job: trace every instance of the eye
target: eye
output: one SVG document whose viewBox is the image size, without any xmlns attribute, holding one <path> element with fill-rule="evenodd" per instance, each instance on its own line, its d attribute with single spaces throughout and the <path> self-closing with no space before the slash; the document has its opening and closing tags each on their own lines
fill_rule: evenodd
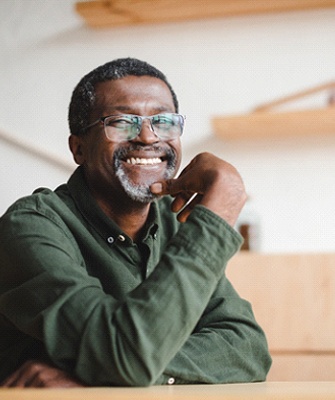
<svg viewBox="0 0 335 400">
<path fill-rule="evenodd" d="M 128 134 L 133 135 L 138 133 L 138 125 L 135 117 L 131 115 L 120 115 L 116 116 L 111 116 L 105 119 L 105 126 L 108 131 L 112 134 L 125 134 L 128 138 Z"/>
<path fill-rule="evenodd" d="M 152 122 L 156 127 L 161 128 L 170 128 L 170 127 L 175 125 L 175 122 L 172 114 L 160 114 L 154 117 Z"/>
<path fill-rule="evenodd" d="M 133 125 L 133 121 L 129 118 L 120 116 L 121 117 L 116 116 L 118 117 L 111 117 L 107 119 L 106 119 L 105 123 L 106 127 L 109 127 L 119 129 L 127 129 Z"/>
</svg>

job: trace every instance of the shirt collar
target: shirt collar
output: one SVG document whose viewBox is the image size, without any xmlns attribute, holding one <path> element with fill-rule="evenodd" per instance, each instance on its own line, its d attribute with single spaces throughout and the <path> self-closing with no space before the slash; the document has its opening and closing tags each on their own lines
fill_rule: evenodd
<svg viewBox="0 0 335 400">
<path fill-rule="evenodd" d="M 110 245 L 118 242 L 118 240 L 127 243 L 132 243 L 132 240 L 121 230 L 119 226 L 104 213 L 90 192 L 85 180 L 83 168 L 82 167 L 78 167 L 68 181 L 68 189 L 78 209 L 84 218 Z M 143 238 L 144 240 L 150 235 L 156 234 L 160 220 L 158 210 L 158 206 L 155 200 L 151 205 L 149 216 L 146 225 Z"/>
</svg>

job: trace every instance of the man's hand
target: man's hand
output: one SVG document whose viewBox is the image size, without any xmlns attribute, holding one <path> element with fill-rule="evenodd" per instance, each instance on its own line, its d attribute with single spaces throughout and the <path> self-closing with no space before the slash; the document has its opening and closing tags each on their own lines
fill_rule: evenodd
<svg viewBox="0 0 335 400">
<path fill-rule="evenodd" d="M 63 371 L 57 368 L 51 366 L 43 362 L 32 360 L 26 362 L 18 369 L 3 381 L 0 386 L 3 387 L 42 387 L 46 388 L 48 387 L 61 388 L 82 387 L 86 386 Z"/>
<path fill-rule="evenodd" d="M 232 226 L 234 226 L 238 216 L 246 201 L 247 197 L 242 179 L 237 171 L 232 165 L 209 153 L 201 153 L 195 157 L 185 169 L 183 170 L 178 178 L 155 183 L 151 185 L 151 191 L 156 194 L 162 195 L 169 194 L 175 197 L 172 206 L 172 211 L 179 213 L 177 218 L 181 222 L 185 222 L 196 204 L 203 205 L 224 219 Z"/>
</svg>

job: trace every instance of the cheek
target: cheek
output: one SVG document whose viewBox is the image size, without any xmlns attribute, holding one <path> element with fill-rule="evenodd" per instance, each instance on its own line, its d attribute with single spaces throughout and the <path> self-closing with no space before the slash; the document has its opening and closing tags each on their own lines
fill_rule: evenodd
<svg viewBox="0 0 335 400">
<path fill-rule="evenodd" d="M 90 142 L 88 150 L 87 148 L 88 159 L 89 158 L 91 163 L 98 163 L 103 162 L 107 160 L 112 160 L 114 152 L 115 152 L 115 145 L 114 145 L 110 142 L 106 142 L 102 140 Z"/>
</svg>

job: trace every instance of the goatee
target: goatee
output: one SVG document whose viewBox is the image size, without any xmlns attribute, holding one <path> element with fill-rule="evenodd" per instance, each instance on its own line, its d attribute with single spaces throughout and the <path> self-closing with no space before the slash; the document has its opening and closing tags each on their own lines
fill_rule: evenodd
<svg viewBox="0 0 335 400">
<path fill-rule="evenodd" d="M 177 157 L 175 152 L 170 147 L 162 148 L 162 146 L 143 146 L 133 144 L 129 146 L 120 148 L 115 151 L 113 160 L 116 176 L 127 195 L 134 201 L 147 204 L 159 197 L 158 195 L 154 194 L 150 191 L 150 185 L 157 180 L 148 181 L 144 184 L 135 183 L 130 179 L 121 162 L 123 160 L 127 157 L 127 153 L 145 149 L 146 151 L 150 150 L 151 153 L 157 152 L 160 156 L 164 152 L 164 160 L 166 161 L 167 165 L 166 169 L 164 173 L 163 179 L 170 179 L 174 177 L 176 172 Z"/>
</svg>

